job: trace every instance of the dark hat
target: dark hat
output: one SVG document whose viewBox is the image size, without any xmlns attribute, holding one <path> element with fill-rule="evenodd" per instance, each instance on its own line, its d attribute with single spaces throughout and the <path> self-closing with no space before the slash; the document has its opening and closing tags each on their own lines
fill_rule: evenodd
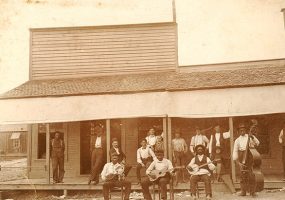
<svg viewBox="0 0 285 200">
<path fill-rule="evenodd" d="M 244 123 L 240 123 L 238 127 L 238 129 L 245 128 L 246 128 L 246 127 Z"/>
<path fill-rule="evenodd" d="M 200 144 L 194 147 L 196 148 L 194 149 L 196 153 L 197 151 L 200 146 L 203 150 L 204 153 L 205 151 L 205 146 L 201 144 Z"/>
</svg>

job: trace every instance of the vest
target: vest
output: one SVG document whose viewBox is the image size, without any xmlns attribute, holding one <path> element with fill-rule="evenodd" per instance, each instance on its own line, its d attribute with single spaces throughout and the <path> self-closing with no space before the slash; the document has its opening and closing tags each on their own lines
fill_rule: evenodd
<svg viewBox="0 0 285 200">
<path fill-rule="evenodd" d="M 201 162 L 196 154 L 195 159 L 195 164 L 197 164 L 199 166 L 203 165 L 207 163 L 207 158 L 204 154 L 202 159 Z M 208 165 L 201 167 L 201 169 L 205 169 L 209 171 L 210 171 L 208 167 Z"/>
<path fill-rule="evenodd" d="M 216 154 L 216 138 L 214 133 L 212 136 L 213 140 L 212 145 L 212 153 L 215 154 Z M 224 140 L 223 135 L 224 134 L 220 133 L 220 139 L 219 139 L 221 151 L 224 149 Z"/>
</svg>

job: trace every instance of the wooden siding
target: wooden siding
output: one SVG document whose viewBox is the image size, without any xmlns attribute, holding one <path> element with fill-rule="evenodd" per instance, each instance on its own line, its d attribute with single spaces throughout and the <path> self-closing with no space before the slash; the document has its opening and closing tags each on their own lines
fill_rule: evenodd
<svg viewBox="0 0 285 200">
<path fill-rule="evenodd" d="M 157 24 L 148 24 L 140 25 L 95 27 L 75 28 L 34 29 L 31 30 L 30 75 L 32 79 L 43 79 L 64 78 L 88 76 L 124 73 L 153 72 L 162 71 L 175 71 L 177 64 L 177 52 L 176 27 L 176 23 L 161 23 Z"/>
<path fill-rule="evenodd" d="M 65 133 L 64 138 L 66 147 L 65 152 L 65 177 L 74 177 L 79 176 L 80 168 L 80 142 L 79 144 L 80 139 L 80 135 L 79 122 L 75 122 L 77 123 L 68 123 L 67 126 L 67 133 Z M 32 148 L 31 153 L 32 153 L 30 162 L 32 167 L 29 174 L 29 178 L 45 178 L 46 173 L 45 163 L 45 159 L 38 159 L 37 156 L 38 137 L 36 136 L 38 136 L 37 131 L 38 133 L 37 125 L 32 125 Z M 51 178 L 52 176 L 52 165 L 50 165 L 51 173 Z"/>
</svg>

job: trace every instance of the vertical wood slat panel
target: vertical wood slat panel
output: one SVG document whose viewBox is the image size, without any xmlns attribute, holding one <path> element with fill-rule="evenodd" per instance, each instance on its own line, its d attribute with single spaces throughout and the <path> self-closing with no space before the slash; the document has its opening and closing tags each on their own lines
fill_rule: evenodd
<svg viewBox="0 0 285 200">
<path fill-rule="evenodd" d="M 101 27 L 76 28 L 34 29 L 31 32 L 31 42 L 30 63 L 31 79 L 37 79 L 56 78 L 69 78 L 77 74 L 77 77 L 83 77 L 87 75 L 92 76 L 103 74 L 107 75 L 127 73 L 153 72 L 164 71 L 174 71 L 177 65 L 176 28 L 176 23 L 161 23 L 159 24 L 131 25 L 125 26 Z"/>
</svg>

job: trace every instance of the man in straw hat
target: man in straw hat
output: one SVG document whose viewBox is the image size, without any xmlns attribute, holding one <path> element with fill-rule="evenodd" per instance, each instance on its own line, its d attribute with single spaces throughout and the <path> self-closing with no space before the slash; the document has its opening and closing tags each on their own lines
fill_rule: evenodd
<svg viewBox="0 0 285 200">
<path fill-rule="evenodd" d="M 253 172 L 252 173 L 253 160 L 251 156 L 247 156 L 246 160 L 245 157 L 245 153 L 248 149 L 247 145 L 250 147 L 254 147 L 259 145 L 259 141 L 254 135 L 250 135 L 250 139 L 248 134 L 247 133 L 246 127 L 244 123 L 240 123 L 238 127 L 238 131 L 240 135 L 235 141 L 234 143 L 233 154 L 233 159 L 238 165 L 239 163 L 241 174 L 240 172 L 241 177 L 239 178 L 241 178 L 240 182 L 241 190 L 240 196 L 246 196 L 246 192 L 248 188 L 251 196 L 256 196 L 255 192 L 256 184 Z"/>
<path fill-rule="evenodd" d="M 197 186 L 199 181 L 203 181 L 205 184 L 206 200 L 211 199 L 212 195 L 211 182 L 211 173 L 215 168 L 215 166 L 211 161 L 205 154 L 206 149 L 204 145 L 200 144 L 195 147 L 195 156 L 190 162 L 187 167 L 188 171 L 192 174 L 190 178 L 190 185 L 191 195 L 193 199 L 196 199 Z"/>
</svg>

